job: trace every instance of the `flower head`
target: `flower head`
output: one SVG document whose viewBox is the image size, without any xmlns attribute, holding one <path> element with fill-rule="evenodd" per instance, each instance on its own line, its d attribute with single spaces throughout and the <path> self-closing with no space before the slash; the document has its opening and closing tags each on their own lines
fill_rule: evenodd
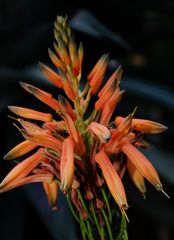
<svg viewBox="0 0 174 240">
<path fill-rule="evenodd" d="M 83 46 L 81 42 L 78 47 L 66 17 L 58 17 L 55 23 L 54 36 L 55 34 L 54 51 L 49 50 L 49 56 L 56 69 L 54 70 L 40 63 L 41 72 L 57 87 L 63 89 L 66 96 L 59 95 L 57 101 L 51 94 L 44 91 L 27 83 L 19 83 L 23 88 L 42 102 L 50 107 L 50 113 L 45 113 L 31 109 L 21 107 L 11 106 L 9 108 L 12 112 L 19 116 L 17 120 L 21 127 L 20 131 L 25 139 L 5 155 L 4 159 L 13 159 L 24 155 L 37 148 L 36 152 L 21 162 L 16 165 L 0 184 L 0 193 L 24 184 L 32 182 L 43 182 L 43 186 L 51 206 L 55 210 L 59 187 L 66 194 L 69 201 L 75 209 L 72 214 L 78 219 L 75 214 L 79 214 L 81 220 L 87 220 L 87 224 L 89 225 L 88 219 L 94 226 L 99 218 L 100 223 L 97 227 L 100 234 L 100 226 L 112 224 L 112 216 L 108 201 L 112 201 L 112 198 L 108 199 L 104 191 L 109 191 L 121 211 L 126 216 L 125 211 L 128 207 L 125 189 L 122 180 L 125 171 L 127 168 L 134 183 L 143 195 L 146 192 L 144 180 L 145 178 L 158 190 L 163 192 L 163 187 L 157 172 L 151 163 L 137 148 L 142 146 L 146 148 L 147 144 L 142 138 L 144 133 L 160 133 L 167 129 L 164 125 L 152 121 L 139 119 L 134 118 L 135 111 L 126 117 L 116 116 L 115 121 L 111 123 L 111 119 L 117 105 L 121 99 L 124 91 L 120 89 L 120 81 L 123 69 L 119 66 L 113 73 L 108 80 L 106 84 L 102 86 L 104 77 L 108 64 L 108 55 L 104 54 L 98 61 L 87 76 L 86 85 L 81 89 L 83 57 Z M 89 106 L 91 97 L 96 94 L 98 97 L 92 110 Z M 108 223 L 105 211 L 106 207 L 108 211 L 109 221 Z M 92 210 L 93 208 L 97 209 L 96 215 Z M 52 111 L 56 115 L 60 117 L 53 117 Z M 93 215 L 94 221 L 90 220 Z M 112 234 L 109 230 L 107 234 Z M 142 135 L 140 140 L 139 133 Z"/>
</svg>

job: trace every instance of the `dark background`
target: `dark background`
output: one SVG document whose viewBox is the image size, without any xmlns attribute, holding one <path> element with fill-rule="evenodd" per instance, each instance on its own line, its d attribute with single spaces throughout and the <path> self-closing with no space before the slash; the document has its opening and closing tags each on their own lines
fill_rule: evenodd
<svg viewBox="0 0 174 240">
<path fill-rule="evenodd" d="M 0 131 L 1 135 L 0 150 L 1 160 L 8 150 L 22 139 L 20 135 L 12 125 L 12 121 L 7 118 L 7 105 L 31 106 L 39 109 L 44 106 L 21 89 L 18 84 L 18 80 L 34 84 L 57 95 L 59 93 L 41 75 L 37 65 L 38 61 L 50 64 L 47 52 L 48 47 L 52 47 L 53 37 L 53 24 L 57 15 L 68 15 L 71 25 L 75 32 L 77 41 L 82 40 L 85 51 L 84 76 L 92 66 L 103 53 L 109 52 L 111 60 L 109 66 L 108 73 L 113 71 L 118 64 L 122 65 L 124 70 L 122 86 L 126 91 L 125 98 L 119 106 L 117 112 L 125 115 L 131 112 L 138 105 L 137 117 L 142 117 L 158 121 L 168 126 L 169 130 L 164 134 L 148 138 L 154 146 L 147 154 L 159 172 L 165 189 L 171 197 L 170 201 L 147 184 L 147 201 L 143 200 L 130 181 L 129 177 L 124 178 L 130 207 L 128 214 L 130 219 L 129 230 L 130 239 L 134 240 L 143 239 L 170 240 L 174 239 L 174 208 L 173 204 L 174 178 L 174 156 L 173 152 L 174 140 L 174 1 L 170 0 L 166 1 L 128 1 L 118 0 L 96 1 L 89 1 L 17 0 L 0 0 Z M 35 185 L 13 190 L 0 196 L 0 240 L 7 240 L 13 239 L 18 240 L 36 239 L 43 237 L 47 239 L 77 239 L 78 230 L 69 213 L 65 200 L 60 192 L 58 205 L 59 211 L 53 214 L 46 202 L 46 198 L 40 186 Z M 0 160 L 1 180 L 14 164 Z"/>
</svg>

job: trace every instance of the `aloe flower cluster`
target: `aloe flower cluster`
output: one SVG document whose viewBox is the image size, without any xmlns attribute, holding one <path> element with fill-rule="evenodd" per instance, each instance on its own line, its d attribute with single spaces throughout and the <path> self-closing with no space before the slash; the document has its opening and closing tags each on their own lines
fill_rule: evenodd
<svg viewBox="0 0 174 240">
<path fill-rule="evenodd" d="M 134 118 L 135 111 L 124 117 L 113 115 L 117 105 L 122 98 L 123 92 L 120 88 L 120 81 L 123 70 L 119 66 L 103 85 L 103 81 L 108 64 L 108 55 L 104 54 L 98 61 L 86 77 L 82 75 L 83 51 L 82 43 L 77 45 L 72 31 L 66 17 L 57 17 L 54 30 L 55 39 L 54 44 L 54 51 L 49 49 L 49 56 L 56 70 L 53 70 L 40 62 L 40 68 L 45 77 L 49 80 L 58 88 L 64 90 L 65 96 L 59 95 L 57 99 L 47 92 L 27 83 L 20 82 L 22 88 L 50 107 L 50 112 L 46 113 L 23 107 L 9 106 L 10 110 L 18 116 L 15 125 L 21 133 L 25 139 L 5 155 L 4 159 L 9 160 L 23 156 L 31 151 L 31 155 L 16 165 L 0 184 L 0 193 L 30 183 L 41 182 L 52 208 L 56 209 L 59 188 L 66 195 L 70 208 L 81 229 L 83 239 L 127 239 L 126 220 L 129 221 L 126 212 L 128 205 L 122 179 L 126 170 L 132 179 L 132 181 L 144 197 L 146 192 L 145 179 L 149 181 L 157 190 L 165 193 L 159 177 L 151 162 L 137 149 L 148 147 L 148 143 L 143 140 L 143 134 L 154 134 L 163 132 L 167 129 L 164 125 L 148 120 Z M 90 101 L 94 94 L 97 99 L 92 110 Z"/>
</svg>

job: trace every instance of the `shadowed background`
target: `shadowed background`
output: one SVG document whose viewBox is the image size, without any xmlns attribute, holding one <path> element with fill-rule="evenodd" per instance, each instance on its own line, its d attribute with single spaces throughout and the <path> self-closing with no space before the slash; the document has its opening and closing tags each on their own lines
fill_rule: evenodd
<svg viewBox="0 0 174 240">
<path fill-rule="evenodd" d="M 1 135 L 0 154 L 1 160 L 6 152 L 22 139 L 19 132 L 14 127 L 11 119 L 7 118 L 8 113 L 6 105 L 17 105 L 46 111 L 50 110 L 20 88 L 18 81 L 28 82 L 53 93 L 56 98 L 59 91 L 43 78 L 38 67 L 38 61 L 50 64 L 47 52 L 48 47 L 52 47 L 53 37 L 53 24 L 57 15 L 68 15 L 72 27 L 76 35 L 77 41 L 81 40 L 84 45 L 85 54 L 84 69 L 84 77 L 102 54 L 109 52 L 111 60 L 109 64 L 108 74 L 112 72 L 120 63 L 123 67 L 124 72 L 121 86 L 127 91 L 115 114 L 127 115 L 138 105 L 136 117 L 142 117 L 161 122 L 169 127 L 168 131 L 161 135 L 146 138 L 154 145 L 147 154 L 159 172 L 165 189 L 173 199 L 174 181 L 173 171 L 174 167 L 174 156 L 173 152 L 174 140 L 174 30 L 174 4 L 173 0 L 163 1 L 134 1 L 128 2 L 120 0 L 115 1 L 111 0 L 100 2 L 93 4 L 89 1 L 17 0 L 0 0 L 0 6 L 0 127 Z M 16 239 L 16 240 L 44 238 L 56 240 L 63 239 L 67 240 L 80 239 L 77 228 L 69 212 L 65 199 L 60 192 L 58 204 L 58 212 L 52 213 L 47 203 L 44 193 L 39 184 L 36 184 L 13 190 L 0 196 L 0 239 L 5 240 Z M 124 178 L 130 208 L 128 212 L 130 223 L 128 227 L 131 240 L 143 239 L 170 240 L 174 239 L 174 210 L 173 201 L 167 199 L 147 184 L 147 200 L 144 201 L 127 176 Z M 0 160 L 0 175 L 1 179 L 6 175 L 15 163 Z"/>
</svg>

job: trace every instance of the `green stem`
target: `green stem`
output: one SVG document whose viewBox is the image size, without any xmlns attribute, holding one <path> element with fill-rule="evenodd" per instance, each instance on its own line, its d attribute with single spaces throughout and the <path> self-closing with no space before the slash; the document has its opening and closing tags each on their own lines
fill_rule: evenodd
<svg viewBox="0 0 174 240">
<path fill-rule="evenodd" d="M 86 240 L 86 236 L 84 222 L 83 221 L 81 222 L 80 220 L 80 226 L 83 239 L 84 240 Z"/>
<path fill-rule="evenodd" d="M 92 233 L 92 229 L 89 221 L 87 220 L 86 219 L 87 224 L 88 234 L 89 240 L 94 240 Z"/>
<path fill-rule="evenodd" d="M 111 228 L 108 220 L 105 212 L 104 209 L 101 209 L 101 211 L 105 220 L 108 232 L 109 236 L 109 239 L 112 240 L 113 240 L 113 237 Z"/>
<path fill-rule="evenodd" d="M 126 231 L 126 235 L 127 237 L 127 232 L 126 228 L 127 230 L 127 225 L 126 220 L 124 215 L 122 213 L 121 218 L 121 224 L 119 233 L 116 240 L 122 240 L 125 234 Z M 125 237 L 124 239 L 126 240 Z"/>
<path fill-rule="evenodd" d="M 103 188 L 101 189 L 104 201 L 105 201 L 108 213 L 110 223 L 112 224 L 112 215 L 110 205 L 107 197 L 104 189 Z"/>
<path fill-rule="evenodd" d="M 79 221 L 79 219 L 77 215 L 74 210 L 70 200 L 68 196 L 66 196 L 69 207 L 74 217 L 77 221 L 78 223 Z"/>
<path fill-rule="evenodd" d="M 103 233 L 102 229 L 99 224 L 95 211 L 94 206 L 92 201 L 91 200 L 90 205 L 91 209 L 94 220 L 95 223 L 99 234 L 101 238 L 101 240 L 104 240 L 104 231 Z"/>
<path fill-rule="evenodd" d="M 79 199 L 81 202 L 83 208 L 87 214 L 90 220 L 91 220 L 91 217 L 89 212 L 88 211 L 82 196 L 79 189 L 77 189 L 77 191 Z"/>
</svg>

